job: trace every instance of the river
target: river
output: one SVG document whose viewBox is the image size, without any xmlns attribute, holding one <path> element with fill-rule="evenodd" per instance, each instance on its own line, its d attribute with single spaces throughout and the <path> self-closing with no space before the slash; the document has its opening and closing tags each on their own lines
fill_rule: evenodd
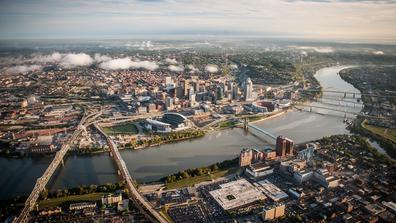
<svg viewBox="0 0 396 223">
<path fill-rule="evenodd" d="M 258 137 L 245 132 L 241 129 L 236 128 L 219 131 L 210 132 L 202 138 L 133 151 L 127 150 L 120 152 L 124 159 L 132 176 L 140 182 L 146 182 L 156 180 L 171 173 L 179 171 L 183 169 L 199 167 L 236 157 L 243 147 L 262 147 L 269 144 Z M 292 139 L 297 143 L 304 142 L 335 134 L 349 134 L 345 127 L 344 118 L 344 113 L 313 108 L 314 112 L 290 111 L 279 117 L 255 123 L 258 126 L 275 135 L 284 135 Z M 97 184 L 104 184 L 108 182 L 116 182 L 118 178 L 113 161 L 107 152 L 90 156 L 75 156 L 67 157 L 64 167 L 60 168 L 47 187 L 52 190 L 80 185 Z M 52 158 L 34 158 L 16 159 L 0 158 L 1 177 L 0 182 L 0 199 L 6 199 L 18 195 L 29 194 L 32 189 L 36 178 L 42 175 Z M 331 67 L 322 69 L 315 74 L 324 90 L 340 90 L 358 92 L 354 87 L 341 79 L 337 73 L 345 67 Z M 356 103 L 356 99 L 345 99 L 335 93 L 324 93 L 322 102 L 313 102 L 312 104 L 324 107 L 328 106 L 343 110 L 359 112 L 362 107 L 353 107 L 352 101 Z M 313 112 L 325 113 L 330 115 L 317 114 Z M 335 97 L 343 102 L 334 101 Z M 345 107 L 346 103 L 350 107 Z M 332 103 L 337 105 L 328 105 Z"/>
</svg>

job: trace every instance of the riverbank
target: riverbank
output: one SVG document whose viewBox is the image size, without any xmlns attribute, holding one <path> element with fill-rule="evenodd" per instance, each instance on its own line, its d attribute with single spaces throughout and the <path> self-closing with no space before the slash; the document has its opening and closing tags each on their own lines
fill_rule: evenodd
<svg viewBox="0 0 396 223">
<path fill-rule="evenodd" d="M 64 207 L 66 210 L 69 206 L 67 205 L 74 202 L 91 201 L 100 201 L 104 194 L 113 193 L 117 191 L 123 191 L 125 188 L 125 183 L 122 181 L 115 183 L 109 183 L 101 185 L 96 185 L 92 184 L 87 186 L 83 185 L 76 187 L 54 191 L 55 192 L 50 192 L 47 190 L 42 191 L 38 200 L 37 204 L 37 208 L 41 210 L 45 208 L 53 208 L 59 206 L 66 206 Z M 15 216 L 23 208 L 25 200 L 27 199 L 27 196 L 19 196 L 11 199 L 5 200 L 0 200 L 0 222 L 4 222 L 8 216 Z"/>
<path fill-rule="evenodd" d="M 249 123 L 255 123 L 260 122 L 278 117 L 287 113 L 287 111 L 291 110 L 293 108 L 288 108 L 288 109 L 275 112 L 274 112 L 270 114 L 264 113 L 266 114 L 258 114 L 255 116 L 248 117 Z M 218 131 L 233 128 L 240 126 L 240 122 L 239 122 L 235 120 L 227 120 L 216 125 L 218 127 L 211 130 L 209 131 Z M 238 118 L 238 117 L 239 116 L 235 117 Z"/>
<path fill-rule="evenodd" d="M 350 127 L 350 130 L 356 133 L 367 137 L 372 140 L 376 141 L 386 152 L 391 158 L 396 159 L 396 124 L 394 115 L 392 115 L 396 97 L 393 91 L 396 87 L 396 66 L 392 65 L 393 66 L 364 66 L 351 68 L 342 70 L 339 74 L 342 79 L 352 85 L 360 91 L 365 94 L 381 95 L 383 97 L 379 97 L 363 95 L 362 100 L 364 104 L 363 112 L 367 114 L 372 116 L 368 117 L 359 116 Z"/>
<path fill-rule="evenodd" d="M 270 120 L 271 119 L 276 118 L 285 114 L 290 110 L 292 110 L 292 108 L 288 108 L 288 109 L 276 112 L 276 113 L 269 115 L 271 116 L 261 117 L 263 118 L 256 120 L 250 121 L 248 122 L 253 124 L 254 123 L 261 122 L 266 120 Z"/>
<path fill-rule="evenodd" d="M 371 131 L 363 126 L 363 124 L 366 119 L 362 117 L 358 117 L 353 123 L 350 127 L 350 130 L 354 133 L 359 134 L 377 142 L 386 152 L 386 154 L 392 158 L 392 159 L 396 160 L 396 144 L 391 140 L 384 137 L 380 134 Z"/>
<path fill-rule="evenodd" d="M 155 135 L 150 138 L 150 139 L 141 140 L 131 144 L 131 149 L 137 150 L 140 149 L 151 147 L 159 146 L 163 144 L 168 144 L 186 140 L 190 139 L 199 138 L 205 136 L 205 132 L 203 130 L 197 129 L 193 129 L 189 130 L 185 130 L 177 132 L 173 132 L 164 134 Z"/>
<path fill-rule="evenodd" d="M 212 181 L 218 178 L 235 173 L 239 169 L 238 165 L 239 157 L 231 160 L 227 160 L 204 167 L 197 168 L 184 170 L 167 176 L 160 180 L 165 184 L 166 189 L 173 189 L 193 186 L 200 183 L 207 181 Z"/>
</svg>

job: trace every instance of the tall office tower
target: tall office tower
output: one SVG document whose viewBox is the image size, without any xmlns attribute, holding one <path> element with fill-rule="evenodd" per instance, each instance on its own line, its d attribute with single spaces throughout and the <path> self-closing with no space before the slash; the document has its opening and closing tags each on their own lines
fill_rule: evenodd
<svg viewBox="0 0 396 223">
<path fill-rule="evenodd" d="M 282 157 L 286 155 L 286 144 L 285 137 L 281 136 L 278 136 L 276 140 L 276 155 Z"/>
<path fill-rule="evenodd" d="M 253 157 L 253 153 L 251 149 L 243 149 L 240 154 L 239 157 L 239 166 L 242 167 L 249 166 L 251 164 Z"/>
<path fill-rule="evenodd" d="M 224 92 L 222 87 L 220 86 L 218 86 L 216 90 L 216 96 L 217 100 L 222 100 L 224 96 Z"/>
<path fill-rule="evenodd" d="M 234 85 L 232 81 L 228 81 L 227 84 L 227 90 L 232 92 L 234 87 Z"/>
<path fill-rule="evenodd" d="M 190 87 L 189 79 L 188 81 L 187 79 L 183 81 L 183 86 L 182 84 L 184 92 L 184 96 L 188 96 Z"/>
<path fill-rule="evenodd" d="M 254 100 L 253 95 L 253 84 L 250 78 L 249 78 L 245 81 L 244 92 L 245 101 L 250 101 Z"/>
<path fill-rule="evenodd" d="M 239 90 L 237 86 L 234 86 L 232 92 L 232 99 L 238 99 L 238 90 Z"/>
<path fill-rule="evenodd" d="M 289 155 L 293 154 L 294 142 L 290 139 L 287 138 L 283 136 L 278 136 L 276 140 L 276 154 L 277 156 L 284 157 L 285 155 Z"/>
<path fill-rule="evenodd" d="M 173 108 L 173 104 L 174 106 L 173 102 L 173 98 L 171 97 L 167 97 L 165 101 L 166 109 L 168 110 L 172 110 Z"/>
<path fill-rule="evenodd" d="M 199 91 L 199 85 L 198 81 L 192 81 L 190 89 L 191 88 L 193 88 L 194 91 Z"/>
<path fill-rule="evenodd" d="M 182 86 L 177 86 L 175 89 L 175 94 L 177 98 L 183 98 L 184 96 L 184 88 L 183 90 Z"/>
<path fill-rule="evenodd" d="M 294 142 L 291 140 L 287 138 L 286 139 L 286 154 L 288 155 L 292 155 L 293 153 L 294 146 Z"/>
<path fill-rule="evenodd" d="M 165 82 L 166 86 L 173 84 L 172 77 L 170 76 L 166 76 L 165 78 Z"/>
</svg>

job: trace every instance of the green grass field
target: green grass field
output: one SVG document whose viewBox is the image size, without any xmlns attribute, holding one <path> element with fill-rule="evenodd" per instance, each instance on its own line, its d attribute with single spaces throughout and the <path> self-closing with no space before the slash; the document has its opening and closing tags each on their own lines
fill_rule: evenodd
<svg viewBox="0 0 396 223">
<path fill-rule="evenodd" d="M 221 128 L 225 128 L 232 127 L 236 126 L 237 122 L 233 121 L 225 121 L 220 123 L 217 125 Z"/>
<path fill-rule="evenodd" d="M 207 181 L 211 181 L 224 176 L 234 173 L 239 169 L 235 167 L 228 170 L 221 170 L 214 172 L 209 175 L 208 174 L 200 176 L 192 177 L 186 179 L 175 181 L 177 182 L 167 183 L 165 188 L 170 189 L 180 188 L 192 186 L 199 183 Z"/>
<path fill-rule="evenodd" d="M 136 124 L 132 123 L 129 123 L 125 124 L 108 127 L 104 127 L 103 129 L 106 134 L 137 134 L 138 132 L 138 128 L 137 130 Z"/>
<path fill-rule="evenodd" d="M 380 135 L 385 138 L 391 140 L 395 143 L 396 143 L 396 129 L 388 129 L 381 127 L 379 127 L 367 124 L 367 122 L 366 120 L 362 122 L 362 127 L 363 127 L 368 130 L 376 134 Z"/>
<path fill-rule="evenodd" d="M 38 204 L 40 209 L 42 208 L 53 207 L 58 206 L 65 202 L 69 202 L 88 201 L 95 201 L 100 200 L 103 194 L 106 194 L 104 193 L 90 193 L 92 194 L 77 195 L 73 195 L 65 197 L 58 198 L 54 198 L 46 200 L 39 201 Z"/>
</svg>

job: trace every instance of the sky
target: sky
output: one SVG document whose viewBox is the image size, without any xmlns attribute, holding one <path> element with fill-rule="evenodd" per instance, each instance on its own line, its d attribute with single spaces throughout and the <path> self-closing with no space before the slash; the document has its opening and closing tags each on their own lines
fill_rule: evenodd
<svg viewBox="0 0 396 223">
<path fill-rule="evenodd" d="M 198 36 L 203 35 L 220 36 L 224 35 L 296 38 L 349 40 L 396 41 L 396 0 L 227 0 L 61 0 L 0 0 L 0 39 L 59 38 L 114 38 L 174 35 L 185 35 Z"/>
</svg>

